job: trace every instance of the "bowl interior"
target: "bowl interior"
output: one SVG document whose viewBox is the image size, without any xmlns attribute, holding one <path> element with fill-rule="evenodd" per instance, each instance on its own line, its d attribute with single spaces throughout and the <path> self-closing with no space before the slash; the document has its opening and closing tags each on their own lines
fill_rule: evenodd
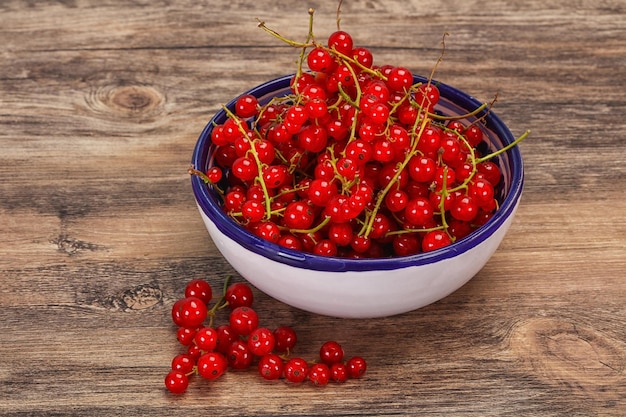
<svg viewBox="0 0 626 417">
<path fill-rule="evenodd" d="M 450 258 L 467 251 L 490 237 L 514 211 L 523 189 L 523 164 L 520 151 L 517 146 L 492 159 L 501 168 L 502 180 L 496 191 L 496 198 L 501 206 L 487 223 L 467 236 L 444 248 L 430 252 L 401 257 L 374 259 L 350 259 L 335 257 L 325 257 L 287 249 L 257 237 L 240 226 L 221 209 L 221 197 L 212 187 L 207 185 L 198 176 L 191 176 L 192 186 L 198 206 L 223 234 L 236 241 L 244 247 L 267 258 L 297 267 L 322 271 L 349 271 L 390 270 L 423 264 L 427 264 Z M 483 104 L 471 96 L 446 84 L 435 82 L 440 92 L 440 100 L 435 110 L 446 115 L 460 115 L 467 114 Z M 197 169 L 205 171 L 214 164 L 214 155 L 215 146 L 211 142 L 211 132 L 214 124 L 221 124 L 228 118 L 225 110 L 220 110 L 206 125 L 198 140 L 192 156 L 192 163 Z M 495 151 L 513 142 L 515 138 L 507 127 L 494 112 L 490 111 L 486 116 L 483 127 L 485 151 Z M 288 75 L 265 83 L 247 92 L 258 98 L 261 104 L 265 104 L 274 97 L 290 94 L 289 84 L 292 76 Z M 480 113 L 466 119 L 469 123 L 485 114 Z M 415 76 L 415 82 L 427 82 L 426 78 Z M 226 105 L 232 111 L 236 98 Z"/>
</svg>

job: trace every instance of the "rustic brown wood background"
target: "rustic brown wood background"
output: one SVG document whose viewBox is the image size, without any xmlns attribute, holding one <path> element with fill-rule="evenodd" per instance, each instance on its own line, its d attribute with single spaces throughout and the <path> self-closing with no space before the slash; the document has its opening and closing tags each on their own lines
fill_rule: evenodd
<svg viewBox="0 0 626 417">
<path fill-rule="evenodd" d="M 436 77 L 487 101 L 498 93 L 497 112 L 517 135 L 530 128 L 533 134 L 521 145 L 527 174 L 525 194 L 513 226 L 496 255 L 478 275 L 458 292 L 426 308 L 395 317 L 372 320 L 342 320 L 309 314 L 276 302 L 258 291 L 256 305 L 266 325 L 290 324 L 300 332 L 299 353 L 312 356 L 323 341 L 336 338 L 348 352 L 369 359 L 368 375 L 362 380 L 316 389 L 311 386 L 263 382 L 253 372 L 231 373 L 211 384 L 195 379 L 184 397 L 169 396 L 162 384 L 171 359 L 179 351 L 168 312 L 190 278 L 205 277 L 218 289 L 232 270 L 216 251 L 198 216 L 186 172 L 194 143 L 206 122 L 222 103 L 257 84 L 292 71 L 297 53 L 256 28 L 257 16 L 288 37 L 300 39 L 306 35 L 308 6 L 317 8 L 316 35 L 326 37 L 335 27 L 335 1 L 181 1 L 5 0 L 0 3 L 0 414 L 7 416 L 40 415 L 127 416 L 220 415 L 626 416 L 626 4 L 623 0 L 419 1 L 395 0 L 344 1 L 341 24 L 360 44 L 372 48 L 377 63 L 404 65 L 426 76 L 440 54 L 442 34 L 449 31 L 446 54 Z"/>
</svg>

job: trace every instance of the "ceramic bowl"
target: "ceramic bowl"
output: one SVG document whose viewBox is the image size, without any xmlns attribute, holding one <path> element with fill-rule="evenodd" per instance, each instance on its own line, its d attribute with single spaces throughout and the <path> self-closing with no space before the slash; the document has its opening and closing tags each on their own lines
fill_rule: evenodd
<svg viewBox="0 0 626 417">
<path fill-rule="evenodd" d="M 501 167 L 502 175 L 498 198 L 501 207 L 487 223 L 466 237 L 442 249 L 410 256 L 380 259 L 347 259 L 336 257 L 324 257 L 287 249 L 257 237 L 241 227 L 223 212 L 219 195 L 196 176 L 191 176 L 192 187 L 199 211 L 212 240 L 223 256 L 238 273 L 257 288 L 275 299 L 297 308 L 322 315 L 346 318 L 371 318 L 395 315 L 417 309 L 444 298 L 464 285 L 482 269 L 497 249 L 511 225 L 522 194 L 524 176 L 522 158 L 517 146 L 492 159 Z M 471 96 L 443 83 L 437 83 L 441 97 L 436 110 L 449 115 L 465 114 L 483 104 Z M 200 135 L 193 152 L 192 163 L 198 169 L 205 170 L 213 164 L 214 146 L 210 140 L 213 123 L 223 123 L 227 116 L 221 109 L 208 123 Z M 486 117 L 485 140 L 491 150 L 497 150 L 514 141 L 512 133 L 494 112 L 490 112 Z M 247 92 L 254 95 L 263 103 L 274 97 L 288 94 L 291 76 L 285 76 L 265 83 Z M 226 106 L 233 109 L 234 100 Z M 415 81 L 426 81 L 422 78 L 415 77 Z"/>
</svg>

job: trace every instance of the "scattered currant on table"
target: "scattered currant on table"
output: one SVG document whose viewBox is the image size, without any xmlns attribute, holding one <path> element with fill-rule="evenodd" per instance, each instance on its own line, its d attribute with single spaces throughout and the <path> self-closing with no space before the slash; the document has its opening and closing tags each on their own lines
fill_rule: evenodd
<svg viewBox="0 0 626 417">
<path fill-rule="evenodd" d="M 261 379 L 269 381 L 282 379 L 290 383 L 310 382 L 313 386 L 323 386 L 332 382 L 341 383 L 362 377 L 366 369 L 365 360 L 358 356 L 346 358 L 342 346 L 336 341 L 330 340 L 322 344 L 319 350 L 319 356 L 309 361 L 302 357 L 293 355 L 298 339 L 296 331 L 290 326 L 279 326 L 273 329 L 263 326 L 257 313 L 253 308 L 253 292 L 251 287 L 243 282 L 232 283 L 227 279 L 220 297 L 214 301 L 212 288 L 206 280 L 194 279 L 185 286 L 184 296 L 173 304 L 171 314 L 173 322 L 177 326 L 176 337 L 183 350 L 172 359 L 170 370 L 165 377 L 165 388 L 173 394 L 184 394 L 195 375 L 210 381 L 218 379 L 227 371 L 243 371 L 255 368 Z M 216 324 L 217 317 L 222 311 L 226 316 L 223 323 Z"/>
<path fill-rule="evenodd" d="M 442 248 L 467 235 L 488 221 L 498 209 L 501 171 L 492 158 L 514 146 L 527 136 L 527 131 L 511 144 L 495 152 L 489 152 L 482 123 L 490 109 L 487 103 L 465 115 L 447 116 L 435 111 L 441 94 L 431 76 L 426 82 L 415 83 L 410 69 L 389 64 L 375 65 L 371 51 L 355 44 L 350 34 L 337 28 L 323 43 L 313 33 L 313 12 L 311 8 L 308 37 L 303 43 L 287 39 L 261 22 L 259 27 L 301 52 L 289 94 L 261 103 L 249 93 L 239 97 L 232 108 L 223 107 L 229 118 L 223 123 L 214 125 L 210 136 L 215 149 L 215 164 L 203 172 L 192 166 L 190 173 L 199 176 L 222 195 L 224 209 L 230 217 L 257 236 L 287 248 L 321 255 L 353 258 L 406 256 Z"/>
</svg>

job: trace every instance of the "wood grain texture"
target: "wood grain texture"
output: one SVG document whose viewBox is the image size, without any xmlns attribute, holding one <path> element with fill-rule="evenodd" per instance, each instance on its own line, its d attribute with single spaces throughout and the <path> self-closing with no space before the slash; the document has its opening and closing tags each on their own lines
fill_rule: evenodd
<svg viewBox="0 0 626 417">
<path fill-rule="evenodd" d="M 308 6 L 317 8 L 316 34 L 322 38 L 335 28 L 335 2 L 265 1 L 54 1 L 6 0 L 0 4 L 0 416 L 48 415 L 137 416 L 210 414 L 223 416 L 262 415 L 348 416 L 352 415 L 503 416 L 626 416 L 626 118 L 626 4 L 621 0 L 539 1 L 344 1 L 341 25 L 362 45 L 372 48 L 377 63 L 390 62 L 427 75 L 440 54 L 443 32 L 448 32 L 445 55 L 436 77 L 487 101 L 498 95 L 497 112 L 517 136 L 529 128 L 532 136 L 521 144 L 526 170 L 525 192 L 515 222 L 497 253 L 477 276 L 457 292 L 428 307 L 395 317 L 371 320 L 340 320 L 301 312 L 255 291 L 257 307 L 267 326 L 292 325 L 300 332 L 300 354 L 311 357 L 323 340 L 338 339 L 349 354 L 360 354 L 369 360 L 366 379 L 323 388 L 263 382 L 253 373 L 229 373 L 215 384 L 194 380 L 184 397 L 167 395 L 161 382 L 178 348 L 168 312 L 190 278 L 206 277 L 219 289 L 228 274 L 237 275 L 216 251 L 197 213 L 186 171 L 197 136 L 218 106 L 257 84 L 292 71 L 297 52 L 258 30 L 256 17 L 290 38 L 306 36 Z"/>
</svg>

